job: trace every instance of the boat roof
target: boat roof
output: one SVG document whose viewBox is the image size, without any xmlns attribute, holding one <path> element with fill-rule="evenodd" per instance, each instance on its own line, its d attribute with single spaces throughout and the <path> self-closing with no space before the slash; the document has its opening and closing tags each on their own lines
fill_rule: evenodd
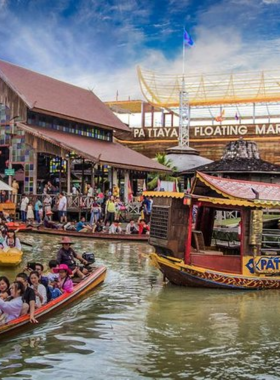
<svg viewBox="0 0 280 380">
<path fill-rule="evenodd" d="M 248 181 L 224 178 L 208 175 L 204 173 L 197 172 L 189 195 L 177 192 L 163 192 L 149 191 L 142 193 L 146 196 L 168 198 L 183 198 L 186 196 L 197 199 L 199 201 L 220 205 L 229 206 L 252 207 L 268 207 L 268 208 L 280 206 L 280 185 L 262 182 Z"/>
</svg>

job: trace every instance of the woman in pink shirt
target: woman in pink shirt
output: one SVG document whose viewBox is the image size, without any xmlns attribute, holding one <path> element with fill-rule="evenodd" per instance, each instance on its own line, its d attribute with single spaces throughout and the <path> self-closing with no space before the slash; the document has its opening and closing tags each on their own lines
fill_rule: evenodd
<svg viewBox="0 0 280 380">
<path fill-rule="evenodd" d="M 59 266 L 53 269 L 53 272 L 59 274 L 59 277 L 57 286 L 64 294 L 64 292 L 71 293 L 73 290 L 73 283 L 71 278 L 70 277 L 70 276 L 72 273 L 71 269 L 65 264 L 60 264 Z"/>
</svg>

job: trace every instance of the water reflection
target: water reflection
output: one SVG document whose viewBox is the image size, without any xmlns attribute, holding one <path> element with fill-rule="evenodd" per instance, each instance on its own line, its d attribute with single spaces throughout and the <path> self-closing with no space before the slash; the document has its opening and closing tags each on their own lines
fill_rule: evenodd
<svg viewBox="0 0 280 380">
<path fill-rule="evenodd" d="M 62 311 L 36 326 L 6 340 L 0 344 L 0 379 L 47 379 L 51 378 L 124 379 L 277 379 L 280 368 L 280 351 L 278 319 L 279 311 L 279 291 L 246 292 L 188 289 L 162 284 L 162 276 L 148 264 L 147 254 L 152 250 L 147 244 L 139 243 L 95 241 L 78 241 L 74 247 L 79 251 L 95 251 L 98 262 L 108 267 L 108 275 L 105 283 L 81 301 Z M 24 235 L 24 240 L 34 244 L 33 249 L 25 252 L 25 261 L 42 261 L 46 264 L 59 247 L 59 238 L 50 239 L 49 237 Z M 17 270 L 9 272 L 12 277 Z"/>
</svg>

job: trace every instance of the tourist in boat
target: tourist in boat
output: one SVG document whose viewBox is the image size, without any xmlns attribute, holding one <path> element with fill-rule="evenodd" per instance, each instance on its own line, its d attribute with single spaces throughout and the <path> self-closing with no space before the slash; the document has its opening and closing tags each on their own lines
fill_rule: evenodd
<svg viewBox="0 0 280 380">
<path fill-rule="evenodd" d="M 77 221 L 75 220 L 71 221 L 70 221 L 66 223 L 63 227 L 64 230 L 67 231 L 76 231 L 76 227 Z"/>
<path fill-rule="evenodd" d="M 93 229 L 92 232 L 96 232 L 99 233 L 104 232 L 104 223 L 102 219 L 100 219 L 93 225 Z"/>
<path fill-rule="evenodd" d="M 2 300 L 7 300 L 7 299 L 10 295 L 10 284 L 9 279 L 5 276 L 0 276 L 0 298 L 4 299 Z"/>
<path fill-rule="evenodd" d="M 24 221 L 24 224 L 27 220 L 27 206 L 29 203 L 29 198 L 25 195 L 27 194 L 22 194 L 21 205 L 20 203 L 21 219 L 23 223 Z"/>
<path fill-rule="evenodd" d="M 107 220 L 110 224 L 111 225 L 115 219 L 116 208 L 115 199 L 114 201 L 114 196 L 111 196 L 107 201 L 106 203 L 105 212 L 106 217 L 105 222 L 106 225 Z"/>
<path fill-rule="evenodd" d="M 39 282 L 39 273 L 36 271 L 32 271 L 30 274 L 29 278 L 31 283 L 31 288 L 34 290 L 36 298 L 35 299 L 35 307 L 38 308 L 47 303 L 47 294 L 45 286 L 40 283 Z"/>
<path fill-rule="evenodd" d="M 47 211 L 43 220 L 43 224 L 45 228 L 56 229 L 60 228 L 59 227 L 59 225 L 53 221 L 52 221 L 51 217 L 53 214 L 53 212 L 49 210 L 50 211 Z"/>
<path fill-rule="evenodd" d="M 24 288 L 23 297 L 22 295 L 23 303 L 21 313 L 21 315 L 25 315 L 29 313 L 29 319 L 31 323 L 38 323 L 34 315 L 35 313 L 35 300 L 36 298 L 34 290 L 29 286 L 28 278 L 27 274 L 22 272 L 22 273 L 17 274 L 16 279 L 16 281 L 20 282 L 23 284 Z"/>
<path fill-rule="evenodd" d="M 16 235 L 15 231 L 11 230 L 7 230 L 7 235 L 4 240 L 3 243 L 4 249 L 15 248 L 16 248 L 19 250 L 21 250 L 22 249 L 21 244 L 19 238 L 16 237 Z"/>
<path fill-rule="evenodd" d="M 93 232 L 93 228 L 89 225 L 86 222 L 86 221 L 85 217 L 81 217 L 81 220 L 77 223 L 76 227 L 76 231 L 78 232 L 85 233 Z"/>
<path fill-rule="evenodd" d="M 53 269 L 54 273 L 58 273 L 59 274 L 58 289 L 59 289 L 63 292 L 70 293 L 73 291 L 73 282 L 71 278 L 70 277 L 72 274 L 72 272 L 70 268 L 65 264 L 60 264 L 58 267 Z"/>
<path fill-rule="evenodd" d="M 94 197 L 91 206 L 91 212 L 90 225 L 93 226 L 99 219 L 101 215 L 101 208 L 97 201 L 97 199 L 98 198 Z"/>
<path fill-rule="evenodd" d="M 58 267 L 58 262 L 55 260 L 50 260 L 49 263 L 49 269 L 50 271 L 47 276 L 49 285 L 49 287 L 48 287 L 51 293 L 51 299 L 54 299 L 58 297 L 62 294 L 61 290 L 58 288 L 59 276 L 59 274 L 54 272 L 54 269 Z"/>
<path fill-rule="evenodd" d="M 122 229 L 119 221 L 117 220 L 115 220 L 114 223 L 112 223 L 109 229 L 109 234 L 120 234 L 122 233 Z"/>
<path fill-rule="evenodd" d="M 39 283 L 40 283 L 46 288 L 47 296 L 47 300 L 48 302 L 51 298 L 51 295 L 49 289 L 49 283 L 48 278 L 47 276 L 43 276 L 44 266 L 40 263 L 35 263 L 35 265 L 34 270 L 38 273 L 39 277 Z"/>
<path fill-rule="evenodd" d="M 127 225 L 126 228 L 126 234 L 138 234 L 139 232 L 136 224 L 132 218 Z"/>
<path fill-rule="evenodd" d="M 0 311 L 2 312 L 2 316 L 0 318 L 0 325 L 2 325 L 11 321 L 19 317 L 21 313 L 23 304 L 23 299 L 22 299 L 24 292 L 24 287 L 22 283 L 18 281 L 15 281 L 15 282 L 11 284 L 10 289 L 12 299 L 9 301 L 4 301 L 0 296 Z"/>
<path fill-rule="evenodd" d="M 57 261 L 59 265 L 62 264 L 66 264 L 71 270 L 73 275 L 76 275 L 81 278 L 84 278 L 84 274 L 76 263 L 75 259 L 77 259 L 86 266 L 89 263 L 79 255 L 73 250 L 71 246 L 73 243 L 69 237 L 63 237 L 61 241 L 62 246 L 58 252 L 57 257 Z"/>
<path fill-rule="evenodd" d="M 58 204 L 57 203 L 58 215 L 60 223 L 67 223 L 67 199 L 64 193 L 62 191 L 59 195 Z"/>
<path fill-rule="evenodd" d="M 148 235 L 150 233 L 150 229 L 149 225 L 147 225 L 144 219 L 140 219 L 138 225 L 139 233 L 140 235 L 144 234 Z"/>
</svg>

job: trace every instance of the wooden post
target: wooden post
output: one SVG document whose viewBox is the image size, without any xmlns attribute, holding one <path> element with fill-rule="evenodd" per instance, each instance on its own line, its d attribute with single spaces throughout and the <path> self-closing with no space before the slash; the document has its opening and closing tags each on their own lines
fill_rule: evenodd
<svg viewBox="0 0 280 380">
<path fill-rule="evenodd" d="M 38 165 L 38 152 L 37 154 L 38 141 L 36 137 L 34 140 L 33 147 L 34 151 L 33 164 L 33 194 L 37 195 L 37 189 Z"/>
<path fill-rule="evenodd" d="M 93 193 L 95 193 L 95 166 L 93 163 L 92 167 L 91 180 L 91 185 L 93 189 Z"/>
<path fill-rule="evenodd" d="M 124 202 L 127 203 L 128 203 L 128 189 L 129 175 L 129 171 L 125 171 L 124 176 Z"/>
<path fill-rule="evenodd" d="M 71 194 L 71 161 L 70 157 L 68 158 L 67 159 L 67 194 Z"/>
<path fill-rule="evenodd" d="M 82 183 L 81 190 L 81 194 L 84 194 L 85 190 L 84 175 L 84 161 L 85 161 L 83 157 L 82 162 Z"/>
</svg>

